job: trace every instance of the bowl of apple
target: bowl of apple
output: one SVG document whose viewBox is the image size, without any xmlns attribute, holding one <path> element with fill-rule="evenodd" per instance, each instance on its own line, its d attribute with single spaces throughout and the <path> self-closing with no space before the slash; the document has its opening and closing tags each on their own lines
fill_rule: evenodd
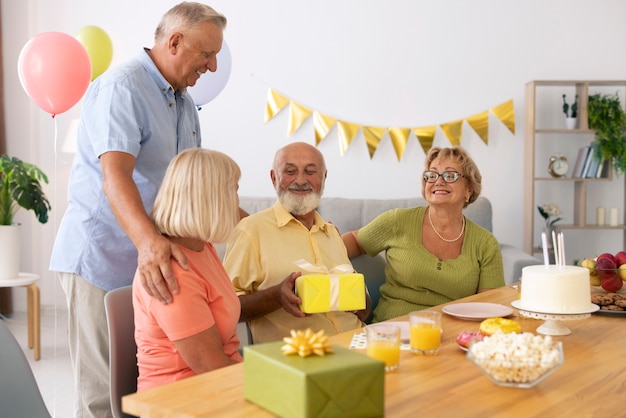
<svg viewBox="0 0 626 418">
<path fill-rule="evenodd" d="M 621 291 L 626 281 L 626 251 L 620 251 L 614 254 L 606 253 L 601 254 L 595 258 L 585 258 L 579 264 L 579 266 L 588 268 L 590 273 L 590 285 L 597 290 L 601 289 L 609 293 L 616 293 Z"/>
</svg>

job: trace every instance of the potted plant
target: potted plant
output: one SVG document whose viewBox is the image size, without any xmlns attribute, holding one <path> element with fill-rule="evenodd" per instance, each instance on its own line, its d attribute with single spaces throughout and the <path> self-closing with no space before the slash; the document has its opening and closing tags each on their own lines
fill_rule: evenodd
<svg viewBox="0 0 626 418">
<path fill-rule="evenodd" d="M 42 189 L 42 182 L 47 183 L 48 179 L 44 172 L 36 166 L 5 154 L 0 157 L 0 279 L 5 279 L 18 277 L 19 269 L 19 259 L 20 239 L 19 224 L 14 224 L 14 215 L 21 208 L 33 211 L 39 222 L 43 224 L 48 221 L 48 212 L 51 208 L 49 202 Z"/>
<path fill-rule="evenodd" d="M 601 94 L 600 93 L 589 96 L 588 113 L 588 120 L 589 128 L 595 131 L 595 157 L 601 161 L 605 160 L 609 160 L 613 166 L 616 174 L 618 174 L 626 172 L 626 138 L 625 134 L 626 126 L 626 116 L 622 107 L 618 94 Z"/>
<path fill-rule="evenodd" d="M 565 115 L 565 123 L 567 129 L 573 129 L 576 125 L 577 112 L 578 104 L 578 94 L 575 95 L 574 101 L 572 105 L 568 104 L 566 98 L 566 94 L 562 94 L 563 102 L 562 108 Z"/>
</svg>

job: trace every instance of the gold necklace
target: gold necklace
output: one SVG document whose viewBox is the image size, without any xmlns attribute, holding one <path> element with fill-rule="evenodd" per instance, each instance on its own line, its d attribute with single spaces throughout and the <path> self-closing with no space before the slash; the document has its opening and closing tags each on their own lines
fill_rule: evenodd
<svg viewBox="0 0 626 418">
<path fill-rule="evenodd" d="M 447 239 L 442 236 L 435 228 L 431 218 L 430 208 L 427 209 L 428 215 L 428 219 L 431 227 L 438 237 L 442 240 L 449 243 L 453 243 L 459 240 L 463 234 L 464 233 L 465 225 L 465 218 L 463 215 L 462 220 L 462 226 L 460 234 L 454 239 Z"/>
</svg>

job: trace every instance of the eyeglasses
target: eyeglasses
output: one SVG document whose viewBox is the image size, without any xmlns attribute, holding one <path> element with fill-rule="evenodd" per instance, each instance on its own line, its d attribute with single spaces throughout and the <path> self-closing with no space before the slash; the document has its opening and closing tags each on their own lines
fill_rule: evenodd
<svg viewBox="0 0 626 418">
<path fill-rule="evenodd" d="M 425 171 L 423 174 L 423 179 L 428 183 L 435 183 L 441 176 L 445 183 L 453 183 L 460 179 L 460 178 L 465 176 L 455 171 L 446 171 L 442 173 L 438 173 L 433 171 Z"/>
</svg>

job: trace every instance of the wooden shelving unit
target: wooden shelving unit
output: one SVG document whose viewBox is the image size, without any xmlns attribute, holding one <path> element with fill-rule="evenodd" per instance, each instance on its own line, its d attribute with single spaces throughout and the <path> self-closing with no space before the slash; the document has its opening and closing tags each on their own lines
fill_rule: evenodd
<svg viewBox="0 0 626 418">
<path fill-rule="evenodd" d="M 537 184 L 550 188 L 564 187 L 573 183 L 573 218 L 570 224 L 557 223 L 558 230 L 575 230 L 608 231 L 623 230 L 623 248 L 626 248 L 626 192 L 620 209 L 622 216 L 619 226 L 599 225 L 587 223 L 587 208 L 589 203 L 588 188 L 602 182 L 612 181 L 614 173 L 612 167 L 607 178 L 576 178 L 570 177 L 554 178 L 537 166 L 537 141 L 559 141 L 562 147 L 576 147 L 576 151 L 580 146 L 566 143 L 573 136 L 588 136 L 589 142 L 593 141 L 594 131 L 589 129 L 587 111 L 589 95 L 597 89 L 612 90 L 618 89 L 623 91 L 626 87 L 626 80 L 605 80 L 599 81 L 577 80 L 545 80 L 527 82 L 525 96 L 525 137 L 524 156 L 525 160 L 524 181 L 524 226 L 523 249 L 531 255 L 542 251 L 536 245 L 540 241 L 536 234 L 536 217 L 540 215 L 537 210 L 537 205 L 545 202 L 536 202 Z M 574 129 L 566 129 L 562 126 L 555 126 L 554 120 L 546 118 L 539 123 L 541 109 L 546 110 L 540 93 L 542 89 L 552 89 L 550 110 L 561 104 L 555 101 L 562 100 L 560 94 L 554 98 L 558 91 L 569 91 L 568 99 L 571 104 L 574 94 L 578 94 L 578 126 Z M 623 106 L 626 95 L 620 95 Z M 575 161 L 570 161 L 570 169 Z"/>
</svg>

